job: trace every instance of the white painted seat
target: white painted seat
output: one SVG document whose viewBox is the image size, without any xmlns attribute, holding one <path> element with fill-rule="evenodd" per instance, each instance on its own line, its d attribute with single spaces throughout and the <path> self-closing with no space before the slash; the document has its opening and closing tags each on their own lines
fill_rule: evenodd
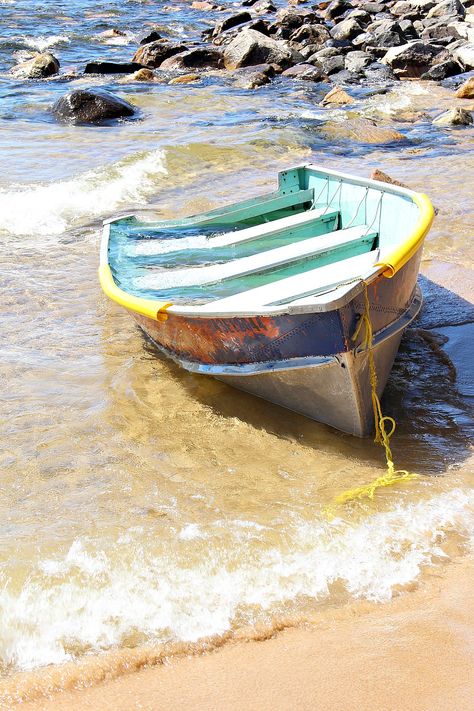
<svg viewBox="0 0 474 711">
<path fill-rule="evenodd" d="M 361 280 L 366 278 L 379 268 L 375 266 L 379 259 L 379 248 L 369 252 L 299 274 L 262 286 L 221 299 L 206 303 L 198 307 L 187 307 L 202 316 L 213 315 L 244 315 L 272 313 L 279 310 L 278 305 L 286 305 L 281 309 L 290 313 L 325 310 L 324 304 L 344 296 L 356 287 L 360 287 Z M 186 312 L 187 308 L 180 305 L 179 312 Z"/>
<path fill-rule="evenodd" d="M 161 290 L 169 288 L 207 284 L 275 269 L 305 259 L 343 250 L 362 243 L 369 245 L 377 236 L 375 232 L 367 232 L 367 225 L 357 226 L 302 240 L 285 246 L 272 249 L 257 254 L 223 263 L 194 268 L 149 270 L 150 274 L 135 278 L 135 285 L 140 288 Z M 331 266 L 333 273 L 339 267 Z"/>
</svg>

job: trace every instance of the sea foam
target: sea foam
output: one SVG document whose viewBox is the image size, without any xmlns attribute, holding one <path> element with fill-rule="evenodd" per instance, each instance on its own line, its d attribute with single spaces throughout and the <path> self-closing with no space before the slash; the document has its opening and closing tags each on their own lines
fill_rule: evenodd
<svg viewBox="0 0 474 711">
<path fill-rule="evenodd" d="M 420 502 L 406 505 L 398 504 L 388 512 L 379 512 L 353 523 L 341 519 L 304 521 L 294 515 L 284 526 L 279 524 L 264 546 L 262 527 L 249 521 L 217 520 L 205 526 L 205 549 L 196 556 L 197 533 L 204 535 L 204 528 L 186 525 L 174 547 L 168 547 L 159 555 L 147 548 L 146 539 L 131 529 L 127 545 L 114 544 L 108 551 L 91 539 L 76 539 L 65 554 L 37 562 L 21 587 L 11 585 L 4 579 L 0 588 L 0 657 L 5 665 L 18 669 L 28 669 L 69 660 L 82 652 L 103 650 L 129 643 L 132 638 L 156 644 L 173 641 L 194 642 L 213 635 L 223 635 L 238 626 L 239 615 L 246 625 L 282 605 L 287 606 L 302 597 L 319 602 L 332 599 L 331 585 L 337 581 L 353 599 L 387 601 L 392 597 L 394 589 L 412 582 L 419 577 L 423 567 L 448 554 L 445 549 L 451 535 L 463 536 L 467 542 L 474 531 L 474 494 L 456 489 Z"/>
</svg>

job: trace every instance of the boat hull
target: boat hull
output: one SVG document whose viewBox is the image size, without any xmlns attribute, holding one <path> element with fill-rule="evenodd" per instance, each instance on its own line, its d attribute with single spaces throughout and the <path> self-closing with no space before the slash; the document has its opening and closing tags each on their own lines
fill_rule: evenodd
<svg viewBox="0 0 474 711">
<path fill-rule="evenodd" d="M 211 327 L 196 323 L 199 332 L 203 337 L 199 347 L 199 357 L 189 358 L 189 338 L 174 340 L 172 350 L 168 346 L 166 331 L 155 321 L 141 317 L 137 319 L 143 330 L 163 352 L 189 371 L 214 377 L 232 386 L 350 434 L 361 437 L 371 434 L 374 427 L 368 354 L 362 344 L 363 332 L 355 343 L 352 338 L 363 309 L 363 295 L 334 312 L 302 315 L 303 321 L 295 321 L 282 338 L 277 316 L 272 324 L 267 324 L 253 360 L 251 348 L 242 349 L 242 340 L 249 329 L 255 329 L 255 319 L 234 319 L 224 327 L 220 319 L 215 319 L 213 336 L 227 333 L 225 344 L 229 344 L 229 333 L 236 349 L 236 357 L 229 362 L 228 351 L 208 347 L 206 335 Z M 393 279 L 374 283 L 368 290 L 371 308 L 371 319 L 374 329 L 373 352 L 377 375 L 377 395 L 381 397 L 398 350 L 403 331 L 419 312 L 422 302 L 421 293 L 416 283 L 420 255 L 416 255 Z M 244 351 L 245 363 L 237 359 Z M 172 332 L 180 332 L 175 323 Z M 313 332 L 308 338 L 308 330 Z M 314 337 L 322 333 L 324 337 Z"/>
</svg>

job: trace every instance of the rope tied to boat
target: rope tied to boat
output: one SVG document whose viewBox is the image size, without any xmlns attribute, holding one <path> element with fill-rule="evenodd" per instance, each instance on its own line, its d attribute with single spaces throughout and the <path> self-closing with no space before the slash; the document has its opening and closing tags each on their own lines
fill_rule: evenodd
<svg viewBox="0 0 474 711">
<path fill-rule="evenodd" d="M 364 330 L 361 346 L 367 353 L 369 369 L 372 404 L 374 417 L 375 431 L 374 442 L 381 445 L 384 449 L 386 461 L 387 471 L 384 475 L 378 477 L 369 484 L 347 490 L 338 495 L 334 500 L 336 504 L 343 504 L 353 500 L 366 498 L 373 499 L 377 489 L 393 485 L 399 482 L 415 479 L 418 475 L 405 470 L 395 468 L 390 444 L 390 440 L 396 429 L 396 423 L 394 417 L 384 416 L 379 398 L 377 394 L 377 375 L 373 347 L 373 329 L 370 317 L 370 303 L 367 284 L 364 280 L 364 311 L 361 315 L 356 329 L 351 338 L 355 342 Z"/>
</svg>

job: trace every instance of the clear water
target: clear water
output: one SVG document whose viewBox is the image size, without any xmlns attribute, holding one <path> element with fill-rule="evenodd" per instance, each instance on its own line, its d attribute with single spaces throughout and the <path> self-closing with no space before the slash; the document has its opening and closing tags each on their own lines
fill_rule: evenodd
<svg viewBox="0 0 474 711">
<path fill-rule="evenodd" d="M 59 56 L 64 71 L 93 59 L 130 59 L 140 34 L 157 22 L 181 39 L 196 38 L 210 18 L 179 2 L 170 10 L 154 2 L 10 2 L 1 2 L 2 40 L 0 47 L 0 146 L 4 169 L 0 172 L 1 397 L 0 602 L 0 659 L 5 675 L 77 659 L 100 650 L 196 641 L 208 636 L 250 632 L 257 624 L 300 619 L 359 598 L 383 601 L 421 579 L 430 568 L 461 555 L 471 544 L 473 525 L 471 402 L 446 353 L 443 327 L 474 322 L 468 284 L 472 274 L 472 185 L 474 174 L 474 129 L 440 130 L 426 119 L 417 124 L 396 122 L 397 111 L 417 110 L 432 116 L 453 103 L 449 90 L 404 83 L 388 95 L 368 97 L 350 111 L 322 109 L 318 104 L 327 87 L 280 80 L 255 92 L 232 89 L 230 77 L 210 75 L 195 85 L 121 85 L 116 78 L 79 78 L 66 81 L 23 82 L 10 77 L 7 70 L 33 46 L 47 46 Z M 398 465 L 419 472 L 418 480 L 382 491 L 373 501 L 342 508 L 331 522 L 323 511 L 342 490 L 370 481 L 383 470 L 381 451 L 369 441 L 359 441 L 240 393 L 218 382 L 181 371 L 153 351 L 126 313 L 103 297 L 96 279 L 101 220 L 117 212 L 141 211 L 154 219 L 178 218 L 275 188 L 276 171 L 309 160 L 366 176 L 376 166 L 430 195 L 439 213 L 424 252 L 426 306 L 421 321 L 406 334 L 384 400 L 384 409 L 400 422 L 393 446 Z M 103 86 L 132 101 L 140 110 L 140 119 L 102 127 L 70 127 L 54 123 L 48 108 L 66 90 L 90 85 Z M 397 128 L 407 137 L 403 145 L 377 146 L 345 137 L 342 130 L 356 112 Z M 108 44 L 97 37 L 112 26 L 127 31 L 127 44 Z M 326 119 L 340 131 L 328 140 Z M 433 280 L 442 279 L 447 288 L 435 290 Z"/>
</svg>

